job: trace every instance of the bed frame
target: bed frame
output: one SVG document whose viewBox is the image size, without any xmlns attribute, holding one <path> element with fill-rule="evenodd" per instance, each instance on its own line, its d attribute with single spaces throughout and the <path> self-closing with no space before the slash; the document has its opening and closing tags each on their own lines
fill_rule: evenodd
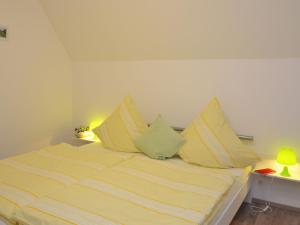
<svg viewBox="0 0 300 225">
<path fill-rule="evenodd" d="M 245 200 L 247 196 L 247 195 L 250 191 L 250 186 L 251 188 L 250 181 L 250 173 L 249 175 L 246 182 L 236 193 L 232 199 L 230 199 L 230 200 L 225 208 L 225 209 L 218 211 L 213 219 L 212 219 L 208 225 L 230 225 L 234 217 L 242 204 Z"/>
</svg>

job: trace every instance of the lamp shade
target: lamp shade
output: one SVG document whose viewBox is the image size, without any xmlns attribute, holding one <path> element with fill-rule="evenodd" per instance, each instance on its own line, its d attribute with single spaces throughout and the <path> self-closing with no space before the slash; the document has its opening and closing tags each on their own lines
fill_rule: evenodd
<svg viewBox="0 0 300 225">
<path fill-rule="evenodd" d="M 294 150 L 291 148 L 287 148 L 285 147 L 280 149 L 278 154 L 277 157 L 277 161 L 278 163 L 283 165 L 290 166 L 295 165 L 297 162 L 296 154 Z"/>
</svg>

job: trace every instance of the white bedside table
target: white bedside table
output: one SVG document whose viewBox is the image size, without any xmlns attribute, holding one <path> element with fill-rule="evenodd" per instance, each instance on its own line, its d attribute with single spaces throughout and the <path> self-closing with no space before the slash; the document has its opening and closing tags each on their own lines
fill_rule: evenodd
<svg viewBox="0 0 300 225">
<path fill-rule="evenodd" d="M 93 143 L 100 142 L 100 140 L 99 139 L 89 138 L 79 138 L 74 136 L 71 138 L 71 142 L 70 144 L 74 146 L 80 146 Z"/>
<path fill-rule="evenodd" d="M 267 201 L 280 205 L 296 208 L 300 208 L 300 165 L 298 164 L 294 166 L 289 166 L 289 170 L 291 174 L 291 177 L 284 177 L 280 175 L 282 170 L 283 166 L 279 165 L 275 160 L 265 160 L 258 163 L 257 164 L 251 175 L 251 185 L 250 198 L 254 200 L 258 200 Z M 270 168 L 277 171 L 275 174 L 262 175 L 254 172 L 256 169 Z"/>
<path fill-rule="evenodd" d="M 93 143 L 96 141 L 82 139 L 80 138 L 73 137 L 71 142 L 73 143 L 70 143 L 74 146 L 80 146 Z"/>
</svg>

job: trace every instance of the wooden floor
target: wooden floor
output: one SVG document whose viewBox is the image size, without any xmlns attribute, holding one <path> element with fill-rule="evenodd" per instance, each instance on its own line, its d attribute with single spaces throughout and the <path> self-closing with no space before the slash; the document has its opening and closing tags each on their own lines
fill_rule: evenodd
<svg viewBox="0 0 300 225">
<path fill-rule="evenodd" d="M 270 213 L 261 213 L 256 215 L 252 215 L 248 204 L 243 204 L 242 206 L 233 220 L 231 224 L 232 225 L 300 225 L 300 212 L 298 211 L 294 211 L 280 208 L 272 207 L 272 212 Z"/>
</svg>

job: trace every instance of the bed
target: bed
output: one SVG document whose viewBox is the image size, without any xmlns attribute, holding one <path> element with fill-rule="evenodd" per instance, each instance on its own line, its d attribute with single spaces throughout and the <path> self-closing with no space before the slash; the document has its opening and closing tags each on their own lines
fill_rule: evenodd
<svg viewBox="0 0 300 225">
<path fill-rule="evenodd" d="M 64 144 L 50 147 L 37 151 L 6 159 L 0 161 L 0 217 L 3 224 L 37 225 L 96 224 L 112 225 L 123 224 L 137 225 L 144 224 L 183 224 L 228 225 L 249 191 L 248 180 L 250 167 L 242 169 L 210 169 L 188 164 L 177 158 L 164 161 L 153 160 L 139 153 L 121 153 L 108 150 L 102 147 L 100 143 L 94 143 L 79 148 Z"/>
</svg>

